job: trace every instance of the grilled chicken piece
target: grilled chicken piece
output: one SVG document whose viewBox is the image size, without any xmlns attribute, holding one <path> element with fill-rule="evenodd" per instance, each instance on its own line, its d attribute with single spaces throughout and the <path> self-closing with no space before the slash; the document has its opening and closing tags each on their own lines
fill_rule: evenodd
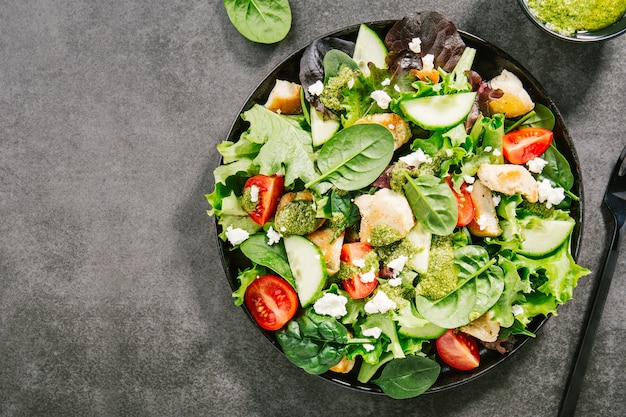
<svg viewBox="0 0 626 417">
<path fill-rule="evenodd" d="M 530 172 L 524 167 L 520 165 L 506 164 L 482 164 L 477 173 L 478 177 L 483 184 L 490 189 L 508 195 L 512 195 L 518 193 L 522 194 L 530 203 L 538 201 L 538 186 L 536 181 Z"/>
<path fill-rule="evenodd" d="M 492 89 L 500 89 L 504 93 L 500 98 L 493 100 L 488 103 L 489 109 L 492 114 L 500 113 L 504 113 L 506 118 L 514 118 L 525 114 L 534 109 L 535 105 L 528 93 L 524 88 L 522 83 L 517 76 L 507 70 L 503 70 L 501 74 L 492 79 L 489 84 Z"/>
<path fill-rule="evenodd" d="M 392 134 L 394 138 L 394 150 L 396 150 L 409 141 L 411 134 L 410 128 L 407 122 L 399 115 L 392 113 L 383 113 L 381 114 L 376 114 L 368 115 L 356 121 L 355 124 L 379 124 L 387 128 Z"/>
<path fill-rule="evenodd" d="M 325 259 L 327 271 L 329 275 L 334 275 L 339 271 L 341 250 L 344 240 L 345 230 L 331 242 L 334 235 L 335 231 L 329 228 L 321 228 L 306 236 L 311 241 L 316 244 L 323 254 Z"/>
<path fill-rule="evenodd" d="M 502 232 L 498 220 L 491 190 L 484 185 L 480 180 L 476 180 L 472 187 L 471 196 L 474 207 L 474 219 L 467 226 L 472 235 L 483 237 L 494 237 L 499 236 Z"/>
<path fill-rule="evenodd" d="M 372 195 L 367 194 L 357 197 L 354 202 L 358 207 L 361 215 L 360 232 L 360 238 L 362 242 L 372 243 L 372 232 L 378 226 L 386 226 L 397 231 L 400 237 L 405 237 L 415 224 L 414 216 L 408 202 L 404 196 L 391 190 L 386 188 L 382 188 Z"/>
<path fill-rule="evenodd" d="M 265 107 L 274 112 L 282 114 L 298 114 L 302 113 L 301 100 L 301 85 L 287 81 L 277 79 L 274 87 L 270 93 L 267 102 L 265 103 Z"/>
<path fill-rule="evenodd" d="M 461 327 L 459 330 L 472 336 L 484 342 L 495 342 L 498 337 L 500 329 L 500 324 L 496 321 L 491 320 L 492 314 L 493 313 L 487 312 L 477 319 L 466 325 Z"/>
</svg>

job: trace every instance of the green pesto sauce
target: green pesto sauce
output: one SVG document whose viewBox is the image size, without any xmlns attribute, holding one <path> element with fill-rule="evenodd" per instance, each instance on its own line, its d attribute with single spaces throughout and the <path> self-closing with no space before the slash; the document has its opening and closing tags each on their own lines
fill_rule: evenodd
<svg viewBox="0 0 626 417">
<path fill-rule="evenodd" d="M 244 210 L 249 213 L 255 210 L 258 202 L 252 202 L 251 195 L 251 188 L 244 188 L 243 193 L 241 200 L 241 205 Z"/>
<path fill-rule="evenodd" d="M 441 237 L 434 234 L 429 255 L 428 269 L 427 273 L 422 275 L 416 287 L 416 293 L 431 299 L 438 299 L 442 298 L 455 290 L 458 283 L 457 275 L 454 263 L 454 252 L 452 239 L 448 236 Z"/>
<path fill-rule="evenodd" d="M 298 200 L 290 203 L 277 213 L 275 219 L 275 229 L 284 236 L 291 235 L 305 235 L 311 233 L 317 228 L 318 220 L 316 217 L 316 211 L 313 204 L 309 201 L 303 200 Z"/>
<path fill-rule="evenodd" d="M 341 280 L 349 279 L 359 274 L 369 272 L 373 270 L 377 273 L 379 270 L 379 258 L 376 252 L 372 250 L 367 253 L 363 259 L 364 261 L 364 267 L 360 268 L 350 263 L 344 262 L 342 261 L 340 264 L 340 268 L 336 275 L 335 279 L 338 283 Z"/>
<path fill-rule="evenodd" d="M 570 35 L 578 31 L 596 31 L 611 25 L 626 14 L 626 0 L 527 0 L 528 5 L 538 19 L 544 22 L 552 29 L 563 34 Z"/>
<path fill-rule="evenodd" d="M 399 231 L 392 227 L 384 224 L 380 224 L 372 228 L 370 238 L 370 244 L 375 247 L 384 246 L 391 244 L 398 241 L 403 238 Z"/>
</svg>

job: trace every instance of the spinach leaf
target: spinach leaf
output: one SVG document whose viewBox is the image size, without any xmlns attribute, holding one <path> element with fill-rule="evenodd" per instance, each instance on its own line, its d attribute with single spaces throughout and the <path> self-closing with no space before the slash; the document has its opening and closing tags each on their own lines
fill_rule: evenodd
<svg viewBox="0 0 626 417">
<path fill-rule="evenodd" d="M 234 27 L 245 37 L 251 41 L 259 43 L 270 44 L 278 42 L 285 38 L 291 28 L 292 18 L 289 0 L 224 0 L 224 6 L 227 12 L 229 18 Z"/>
<path fill-rule="evenodd" d="M 373 381 L 376 384 L 381 387 L 384 393 L 395 399 L 402 399 L 411 398 L 420 395 L 431 387 L 436 381 L 440 372 L 440 365 L 433 360 L 422 356 L 410 356 L 402 359 L 395 359 L 388 363 L 383 370 L 380 378 Z"/>
<path fill-rule="evenodd" d="M 574 177 L 567 159 L 559 152 L 552 143 L 545 153 L 540 157 L 548 162 L 541 173 L 541 176 L 550 180 L 560 187 L 561 187 L 565 190 L 570 190 L 574 184 Z"/>
<path fill-rule="evenodd" d="M 551 110 L 547 107 L 537 102 L 531 116 L 523 122 L 522 126 L 535 127 L 545 128 L 553 131 L 555 124 L 555 117 Z"/>
<path fill-rule="evenodd" d="M 499 299 L 504 289 L 504 275 L 502 269 L 495 264 L 495 260 L 490 260 L 486 249 L 475 245 L 468 245 L 455 251 L 455 265 L 459 271 L 459 277 L 462 281 L 461 285 L 454 291 L 441 299 L 432 300 L 420 295 L 416 296 L 416 306 L 418 311 L 424 318 L 441 327 L 450 328 L 455 328 L 465 325 L 479 317 L 491 308 Z"/>
<path fill-rule="evenodd" d="M 318 315 L 309 307 L 299 318 L 290 321 L 287 325 L 275 333 L 278 341 L 284 353 L 289 360 L 309 373 L 314 374 L 321 374 L 327 371 L 341 360 L 346 351 L 346 344 L 349 338 L 347 328 L 335 319 L 331 317 Z"/>
<path fill-rule="evenodd" d="M 415 179 L 406 173 L 404 174 L 407 181 L 403 188 L 407 199 L 418 222 L 420 222 L 428 232 L 443 236 L 450 234 L 456 226 L 458 215 L 458 209 L 456 200 L 449 186 L 439 178 L 431 175 L 421 175 Z"/>
<path fill-rule="evenodd" d="M 371 184 L 385 169 L 393 157 L 394 143 L 393 136 L 386 127 L 376 124 L 358 124 L 341 130 L 327 141 L 320 150 L 317 163 L 321 176 L 307 183 L 304 187 L 308 188 L 322 181 L 329 181 L 339 189 L 348 191 L 357 190 Z"/>
<path fill-rule="evenodd" d="M 239 247 L 245 256 L 255 263 L 271 269 L 291 284 L 295 289 L 295 283 L 282 241 L 271 246 L 267 244 L 266 236 L 262 232 L 251 236 L 239 245 Z"/>
<path fill-rule="evenodd" d="M 354 70 L 358 70 L 359 68 L 358 64 L 353 60 L 351 56 L 344 52 L 336 49 L 332 49 L 326 53 L 323 60 L 324 70 L 324 80 L 326 81 L 330 78 L 339 75 L 341 67 L 345 66 Z"/>
</svg>

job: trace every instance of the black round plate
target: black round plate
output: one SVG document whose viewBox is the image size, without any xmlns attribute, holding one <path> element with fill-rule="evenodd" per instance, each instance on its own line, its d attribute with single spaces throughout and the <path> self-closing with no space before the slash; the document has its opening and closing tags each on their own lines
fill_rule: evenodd
<svg viewBox="0 0 626 417">
<path fill-rule="evenodd" d="M 570 163 L 575 179 L 575 184 L 571 191 L 580 197 L 580 202 L 574 202 L 571 213 L 577 224 L 572 237 L 572 254 L 576 259 L 580 242 L 582 219 L 582 187 L 579 161 L 572 141 L 564 125 L 561 115 L 553 102 L 534 77 L 516 61 L 500 49 L 475 36 L 459 30 L 465 44 L 477 50 L 473 68 L 485 79 L 492 79 L 505 68 L 517 75 L 534 101 L 550 108 L 554 114 L 556 119 L 554 138 L 557 147 Z M 426 393 L 440 392 L 466 383 L 483 375 L 504 361 L 528 342 L 529 337 L 517 336 L 517 341 L 512 350 L 504 355 L 481 347 L 481 362 L 479 367 L 471 371 L 457 371 L 443 364 L 441 373 L 437 381 Z M 252 107 L 256 103 L 264 104 L 277 79 L 299 82 L 298 76 L 300 59 L 305 48 L 302 48 L 285 59 L 263 80 L 250 96 L 242 108 L 240 114 Z M 240 285 L 237 279 L 238 271 L 250 266 L 250 261 L 237 250 L 233 251 L 229 244 L 217 238 L 221 254 L 222 262 L 230 285 L 234 292 Z M 356 378 L 357 371 L 346 374 L 328 372 L 320 376 L 326 380 L 361 391 L 382 394 L 380 387 L 370 383 L 360 383 Z M 238 116 L 231 129 L 227 139 L 234 142 L 238 140 L 241 134 L 247 130 L 248 124 Z M 359 27 L 356 25 L 325 35 L 354 41 Z M 364 22 L 383 36 L 395 21 Z M 528 325 L 528 329 L 535 334 L 548 318 L 539 315 Z M 280 350 L 280 346 L 273 333 L 256 326 L 275 347 Z M 252 317 L 244 305 L 244 309 L 253 322 Z M 216 223 L 216 236 L 220 232 Z"/>
</svg>

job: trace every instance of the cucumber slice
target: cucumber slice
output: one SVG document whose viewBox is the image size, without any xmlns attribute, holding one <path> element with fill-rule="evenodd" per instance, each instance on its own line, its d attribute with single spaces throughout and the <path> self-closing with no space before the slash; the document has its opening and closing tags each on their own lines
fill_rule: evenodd
<svg viewBox="0 0 626 417">
<path fill-rule="evenodd" d="M 293 235 L 284 238 L 284 245 L 291 270 L 295 281 L 297 293 L 302 307 L 306 307 L 314 301 L 319 296 L 326 283 L 327 275 L 324 256 L 320 249 L 312 242 L 302 236 Z"/>
<path fill-rule="evenodd" d="M 419 252 L 415 253 L 407 262 L 407 266 L 414 271 L 419 273 L 423 273 L 427 272 L 428 268 L 429 253 L 431 244 L 432 235 L 423 227 L 421 223 L 417 223 L 408 233 L 407 238 Z"/>
<path fill-rule="evenodd" d="M 312 105 L 310 109 L 311 126 L 312 142 L 314 146 L 319 146 L 323 144 L 339 130 L 340 122 L 338 119 L 325 119 L 323 113 L 318 112 Z"/>
<path fill-rule="evenodd" d="M 523 228 L 522 231 L 525 239 L 518 253 L 532 257 L 538 257 L 547 255 L 553 252 L 560 247 L 569 237 L 575 224 L 573 221 L 561 220 L 540 220 L 542 221 L 532 222 L 530 227 Z"/>
<path fill-rule="evenodd" d="M 361 24 L 357 36 L 353 55 L 353 59 L 359 66 L 364 76 L 369 77 L 370 71 L 367 64 L 371 61 L 377 68 L 387 68 L 385 59 L 388 51 L 383 42 L 375 31 L 363 24 Z"/>
<path fill-rule="evenodd" d="M 435 339 L 442 335 L 447 329 L 441 327 L 429 322 L 423 326 L 419 327 L 400 327 L 398 331 L 399 334 L 409 337 L 421 339 Z"/>
<path fill-rule="evenodd" d="M 426 130 L 441 129 L 454 126 L 462 122 L 468 115 L 474 103 L 476 96 L 476 92 L 467 92 L 455 94 L 421 97 L 400 102 L 400 107 L 406 116 L 412 121 Z"/>
</svg>

